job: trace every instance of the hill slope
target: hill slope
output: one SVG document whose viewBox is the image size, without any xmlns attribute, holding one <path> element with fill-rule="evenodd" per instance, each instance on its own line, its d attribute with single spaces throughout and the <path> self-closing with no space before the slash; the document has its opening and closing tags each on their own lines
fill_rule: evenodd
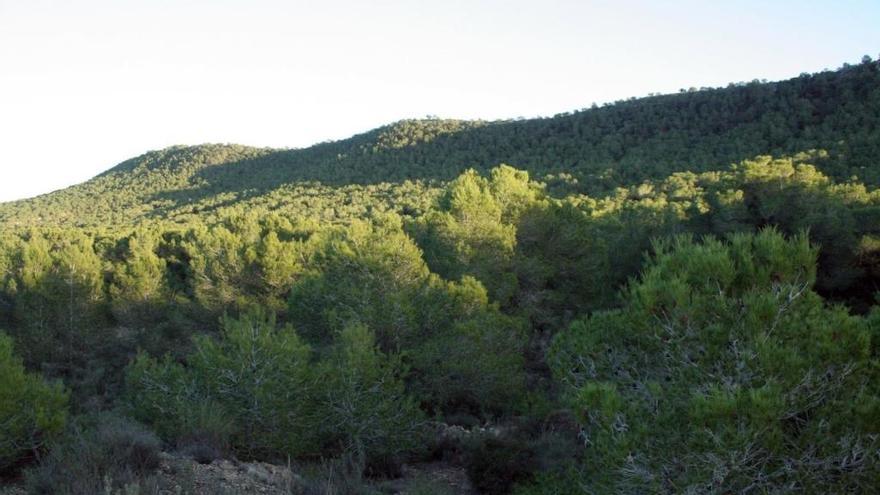
<svg viewBox="0 0 880 495">
<path fill-rule="evenodd" d="M 36 493 L 155 493 L 163 479 L 157 450 L 165 444 L 202 462 L 217 458 L 317 465 L 315 493 L 362 493 L 363 477 L 405 476 L 405 464 L 444 460 L 480 493 L 871 492 L 880 475 L 880 173 L 877 168 L 880 98 L 878 64 L 868 61 L 858 66 L 777 83 L 757 83 L 629 101 L 546 119 L 496 122 L 404 121 L 344 140 L 297 150 L 259 149 L 233 145 L 174 147 L 136 157 L 83 184 L 26 201 L 0 205 L 0 477 L 27 468 L 28 489 Z M 182 478 L 197 480 L 198 472 L 181 469 Z"/>
<path fill-rule="evenodd" d="M 876 61 L 779 82 L 735 84 L 726 87 L 635 99 L 542 119 L 484 122 L 432 119 L 403 121 L 337 142 L 322 143 L 305 149 L 260 149 L 230 144 L 171 148 L 153 151 L 120 164 L 84 184 L 32 199 L 0 205 L 0 225 L 104 225 L 106 227 L 149 218 L 175 218 L 189 213 L 202 213 L 246 200 L 262 202 L 278 208 L 307 196 L 329 197 L 327 205 L 339 204 L 336 188 L 349 185 L 401 183 L 408 180 L 433 184 L 451 179 L 469 166 L 484 171 L 502 162 L 530 171 L 535 179 L 546 180 L 553 191 L 555 185 L 565 191 L 600 193 L 621 185 L 661 178 L 678 171 L 722 170 L 730 164 L 761 154 L 794 154 L 809 149 L 827 149 L 831 155 L 820 165 L 821 171 L 837 179 L 848 179 L 855 176 L 868 185 L 880 182 L 880 171 L 873 160 L 880 154 L 880 71 Z M 380 194 L 404 201 L 386 184 Z M 264 196 L 275 189 L 281 188 L 270 201 Z M 406 204 L 404 208 L 418 208 L 418 204 Z"/>
</svg>

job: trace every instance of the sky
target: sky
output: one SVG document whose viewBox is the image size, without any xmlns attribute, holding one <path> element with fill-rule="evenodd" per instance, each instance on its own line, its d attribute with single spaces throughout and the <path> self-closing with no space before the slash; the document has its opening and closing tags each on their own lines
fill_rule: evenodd
<svg viewBox="0 0 880 495">
<path fill-rule="evenodd" d="M 405 118 L 432 116 L 488 120 L 552 115 L 630 97 L 758 79 L 778 80 L 859 62 L 863 55 L 880 55 L 880 0 L 643 1 L 541 0 L 344 1 L 198 0 L 0 0 L 0 201 L 29 197 L 82 182 L 132 156 L 176 144 L 231 143 L 276 147 L 305 147 L 318 142 L 340 139 Z"/>
</svg>

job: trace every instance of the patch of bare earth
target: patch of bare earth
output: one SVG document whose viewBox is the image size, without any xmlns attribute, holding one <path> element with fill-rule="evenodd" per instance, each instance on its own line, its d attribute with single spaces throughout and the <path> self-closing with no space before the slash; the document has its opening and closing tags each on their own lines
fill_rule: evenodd
<svg viewBox="0 0 880 495">
<path fill-rule="evenodd" d="M 216 494 L 284 494 L 299 493 L 303 481 L 288 467 L 262 463 L 246 463 L 227 460 L 218 460 L 208 464 L 200 464 L 190 459 L 177 457 L 163 453 L 158 475 L 161 479 L 164 493 L 173 494 L 195 493 Z"/>
</svg>

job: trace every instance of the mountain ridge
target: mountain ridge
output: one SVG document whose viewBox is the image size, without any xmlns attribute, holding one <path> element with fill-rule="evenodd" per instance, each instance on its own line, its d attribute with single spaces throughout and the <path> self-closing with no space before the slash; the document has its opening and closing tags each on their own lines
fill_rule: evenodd
<svg viewBox="0 0 880 495">
<path fill-rule="evenodd" d="M 210 208 L 213 203 L 269 194 L 276 189 L 298 184 L 319 184 L 329 187 L 407 182 L 444 183 L 468 168 L 484 171 L 503 162 L 528 171 L 535 177 L 567 192 L 606 193 L 615 187 L 664 177 L 676 172 L 717 170 L 758 155 L 788 155 L 821 148 L 829 153 L 819 168 L 839 181 L 855 177 L 869 184 L 880 184 L 880 171 L 875 168 L 874 157 L 880 154 L 880 73 L 877 62 L 866 60 L 861 64 L 776 82 L 752 82 L 620 101 L 548 117 L 489 121 L 445 119 L 405 119 L 340 140 L 323 142 L 304 148 L 259 148 L 236 144 L 178 145 L 145 153 L 125 161 L 83 183 L 29 199 L 0 204 L 0 225 L 114 225 L 139 220 L 160 209 Z"/>
</svg>

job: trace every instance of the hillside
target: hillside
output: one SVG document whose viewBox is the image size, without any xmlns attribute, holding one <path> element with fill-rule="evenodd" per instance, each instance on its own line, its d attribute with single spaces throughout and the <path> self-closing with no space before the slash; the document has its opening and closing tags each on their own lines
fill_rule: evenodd
<svg viewBox="0 0 880 495">
<path fill-rule="evenodd" d="M 28 493 L 65 495 L 242 492 L 297 494 L 462 493 L 531 495 L 581 493 L 872 493 L 880 473 L 880 62 L 862 64 L 774 83 L 757 82 L 625 101 L 544 119 L 480 122 L 432 119 L 403 121 L 347 139 L 300 149 L 273 150 L 233 145 L 181 146 L 145 153 L 75 187 L 0 206 L 0 494 L 7 479 Z"/>
<path fill-rule="evenodd" d="M 620 186 L 665 177 L 675 172 L 718 170 L 756 155 L 790 155 L 813 149 L 827 150 L 829 157 L 816 165 L 826 174 L 841 181 L 855 178 L 867 184 L 880 183 L 875 157 L 880 153 L 880 71 L 876 62 L 865 63 L 779 82 L 754 82 L 630 100 L 546 118 L 513 121 L 473 122 L 434 119 L 403 121 L 344 140 L 320 144 L 304 149 L 258 149 L 235 145 L 205 145 L 153 151 L 127 161 L 81 185 L 28 200 L 0 205 L 0 225 L 15 226 L 51 225 L 118 226 L 147 219 L 175 219 L 195 212 L 202 217 L 239 202 L 308 215 L 336 207 L 338 211 L 325 213 L 324 219 L 344 218 L 359 214 L 338 207 L 349 195 L 364 195 L 398 211 L 424 211 L 426 204 L 413 200 L 412 190 L 423 191 L 451 179 L 468 167 L 484 172 L 501 163 L 529 171 L 534 178 L 545 181 L 553 192 L 602 194 Z"/>
</svg>

